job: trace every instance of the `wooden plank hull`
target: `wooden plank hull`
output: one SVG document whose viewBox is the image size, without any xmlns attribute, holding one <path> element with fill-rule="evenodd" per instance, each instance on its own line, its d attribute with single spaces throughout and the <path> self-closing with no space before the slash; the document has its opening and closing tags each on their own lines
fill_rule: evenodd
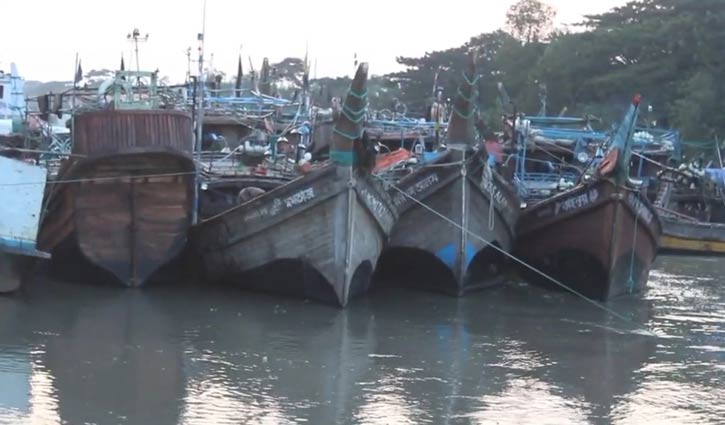
<svg viewBox="0 0 725 425">
<path fill-rule="evenodd" d="M 57 184 L 50 196 L 49 211 L 44 221 L 40 236 L 40 246 L 67 260 L 78 255 L 93 265 L 109 273 L 126 286 L 140 286 L 146 283 L 156 271 L 179 255 L 186 244 L 188 228 L 191 224 L 194 182 L 192 161 L 186 154 L 156 149 L 152 151 L 138 150 L 121 154 L 110 154 L 76 161 L 63 170 L 58 179 L 73 182 Z"/>
<path fill-rule="evenodd" d="M 368 288 L 372 272 L 395 220 L 393 211 L 383 191 L 366 179 L 348 180 L 347 176 L 339 175 L 345 171 L 331 165 L 275 189 L 239 206 L 207 220 L 194 228 L 192 235 L 196 248 L 203 261 L 206 276 L 211 280 L 230 282 L 249 289 L 313 299 L 345 307 L 351 299 L 364 293 Z"/>
<path fill-rule="evenodd" d="M 718 223 L 688 222 L 688 221 L 666 218 L 662 218 L 663 234 L 660 240 L 660 253 L 671 254 L 712 255 L 725 255 L 725 225 Z"/>
<path fill-rule="evenodd" d="M 580 186 L 527 208 L 522 215 L 518 230 L 517 253 L 524 261 L 557 279 L 571 288 L 593 299 L 606 300 L 622 295 L 638 292 L 645 289 L 651 267 L 656 255 L 662 227 L 656 212 L 643 195 L 617 186 L 608 180 L 602 180 Z M 522 267 L 525 276 L 532 282 L 550 286 L 554 284 L 535 272 Z"/>
<path fill-rule="evenodd" d="M 489 286 L 501 281 L 503 266 L 507 257 L 488 243 L 507 252 L 512 250 L 514 239 L 514 231 L 519 205 L 512 188 L 490 171 L 482 160 L 483 151 L 461 163 L 463 152 L 454 151 L 432 167 L 422 168 L 402 180 L 389 192 L 400 215 L 391 235 L 390 248 L 386 255 L 396 266 L 389 269 L 420 269 L 434 262 L 432 267 L 439 270 L 444 267 L 447 276 L 442 279 L 425 279 L 426 272 L 422 272 L 422 276 L 409 275 L 417 281 L 409 283 L 429 289 L 460 295 L 468 291 Z M 410 196 L 424 204 L 427 208 L 411 200 Z M 455 225 L 445 220 L 441 216 L 451 220 Z"/>
</svg>

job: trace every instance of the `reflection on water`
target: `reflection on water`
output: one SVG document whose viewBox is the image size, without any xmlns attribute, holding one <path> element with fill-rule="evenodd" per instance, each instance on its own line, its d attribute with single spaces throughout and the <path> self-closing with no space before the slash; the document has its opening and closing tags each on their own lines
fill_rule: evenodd
<svg viewBox="0 0 725 425">
<path fill-rule="evenodd" d="M 725 269 L 718 260 L 669 258 L 661 259 L 643 299 L 628 299 L 609 304 L 632 321 L 627 324 L 566 294 L 515 285 L 475 294 L 459 300 L 437 295 L 396 289 L 382 289 L 343 311 L 310 303 L 279 299 L 218 287 L 159 287 L 138 291 L 37 280 L 18 296 L 0 298 L 0 423 L 51 424 L 227 424 L 358 423 L 362 424 L 479 423 L 716 423 L 725 416 L 725 289 L 719 280 Z M 632 329 L 643 326 L 657 333 L 658 337 L 647 336 Z"/>
</svg>

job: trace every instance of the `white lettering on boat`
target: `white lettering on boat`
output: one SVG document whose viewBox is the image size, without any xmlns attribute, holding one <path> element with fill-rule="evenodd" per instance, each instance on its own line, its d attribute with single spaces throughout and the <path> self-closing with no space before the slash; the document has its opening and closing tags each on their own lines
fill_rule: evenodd
<svg viewBox="0 0 725 425">
<path fill-rule="evenodd" d="M 272 203 L 270 213 L 273 216 L 278 215 L 282 208 L 282 202 L 279 198 L 275 198 Z"/>
<path fill-rule="evenodd" d="M 367 188 L 364 188 L 359 191 L 365 203 L 371 212 L 380 220 L 388 220 L 393 221 L 390 213 L 385 206 L 383 202 L 370 192 Z"/>
<path fill-rule="evenodd" d="M 628 193 L 627 200 L 629 204 L 635 211 L 637 216 L 644 220 L 647 224 L 651 224 L 653 218 L 653 214 L 644 202 L 641 201 L 637 195 L 633 193 Z"/>
<path fill-rule="evenodd" d="M 395 206 L 398 207 L 404 203 L 409 197 L 416 198 L 416 196 L 425 191 L 431 187 L 440 180 L 439 179 L 438 175 L 434 173 L 420 180 L 406 189 L 404 194 L 398 192 L 393 201 Z"/>
<path fill-rule="evenodd" d="M 598 199 L 599 195 L 598 191 L 596 189 L 592 189 L 587 192 L 567 199 L 563 201 L 556 202 L 554 208 L 554 216 L 558 215 L 561 213 L 568 213 L 585 207 L 593 203 Z"/>
<path fill-rule="evenodd" d="M 260 219 L 269 215 L 269 211 L 267 207 L 262 207 L 260 208 L 254 209 L 254 210 L 248 213 L 244 216 L 244 222 Z"/>
<path fill-rule="evenodd" d="M 481 187 L 483 191 L 489 193 L 491 199 L 493 199 L 494 203 L 498 204 L 505 208 L 509 207 L 508 201 L 494 181 L 490 167 L 491 166 L 486 165 L 483 171 L 482 176 Z"/>
<path fill-rule="evenodd" d="M 289 209 L 303 204 L 315 198 L 314 190 L 310 187 L 283 199 L 275 198 L 271 203 L 271 205 L 266 205 L 255 209 L 244 216 L 244 221 L 251 221 L 269 217 L 273 217 L 281 213 L 283 209 Z"/>
<path fill-rule="evenodd" d="M 285 204 L 286 208 L 291 208 L 296 206 L 307 202 L 315 198 L 314 189 L 311 187 L 300 191 L 285 199 Z"/>
</svg>

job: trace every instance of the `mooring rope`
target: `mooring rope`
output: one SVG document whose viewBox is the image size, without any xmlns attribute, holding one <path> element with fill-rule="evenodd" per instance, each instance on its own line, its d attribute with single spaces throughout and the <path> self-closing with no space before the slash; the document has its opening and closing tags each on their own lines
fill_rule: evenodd
<svg viewBox="0 0 725 425">
<path fill-rule="evenodd" d="M 197 174 L 194 171 L 190 172 L 167 173 L 163 174 L 145 174 L 127 175 L 103 177 L 85 178 L 61 180 L 51 180 L 39 182 L 28 182 L 6 183 L 0 183 L 0 186 L 12 186 L 35 185 L 48 185 L 65 184 L 89 182 L 102 181 L 108 181 L 128 179 L 156 178 L 159 177 L 169 177 L 193 175 Z"/>
<path fill-rule="evenodd" d="M 586 301 L 587 302 L 621 320 L 634 326 L 634 328 L 651 336 L 659 337 L 655 333 L 638 325 L 628 318 L 594 300 L 593 300 L 544 272 L 493 244 L 481 236 L 469 230 L 464 228 L 449 218 L 408 194 L 394 184 L 390 184 L 391 187 L 412 201 L 458 229 L 483 242 L 502 254 L 543 277 Z"/>
<path fill-rule="evenodd" d="M 629 293 L 632 293 L 634 288 L 634 278 L 633 280 L 634 266 L 635 254 L 637 238 L 638 224 L 638 219 L 639 215 L 635 208 L 635 215 L 634 230 L 633 241 L 632 252 L 630 260 L 630 272 L 629 276 L 628 285 Z M 641 202 L 640 198 L 640 194 L 641 193 L 637 192 L 637 198 L 638 202 Z"/>
<path fill-rule="evenodd" d="M 495 227 L 495 211 L 494 190 L 493 177 L 492 172 L 489 165 L 485 163 L 483 171 L 484 178 L 491 180 L 491 186 L 488 191 L 489 195 L 489 204 L 488 225 L 489 231 L 494 231 Z"/>
</svg>

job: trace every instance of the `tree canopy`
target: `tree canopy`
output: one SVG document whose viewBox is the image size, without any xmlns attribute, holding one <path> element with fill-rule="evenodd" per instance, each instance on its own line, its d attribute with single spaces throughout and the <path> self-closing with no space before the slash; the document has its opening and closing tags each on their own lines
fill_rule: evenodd
<svg viewBox="0 0 725 425">
<path fill-rule="evenodd" d="M 506 26 L 509 33 L 518 39 L 527 43 L 540 41 L 546 38 L 553 30 L 553 21 L 557 11 L 552 7 L 538 0 L 521 0 L 511 6 L 506 15 Z"/>
<path fill-rule="evenodd" d="M 540 84 L 546 84 L 550 115 L 566 107 L 570 114 L 593 113 L 610 123 L 619 118 L 633 94 L 640 92 L 653 111 L 651 118 L 660 125 L 680 128 L 686 137 L 700 139 L 725 135 L 725 88 L 717 78 L 725 73 L 725 3 L 721 0 L 638 0 L 598 15 L 587 16 L 577 32 L 550 32 L 554 9 L 538 0 L 522 0 L 511 7 L 507 15 L 506 29 L 477 35 L 461 46 L 429 53 L 419 58 L 401 57 L 397 60 L 406 70 L 385 76 L 400 86 L 398 95 L 411 111 L 420 111 L 432 98 L 435 75 L 447 98 L 454 93 L 465 62 L 464 55 L 474 49 L 481 51 L 480 109 L 488 115 L 501 113 L 497 101 L 496 82 L 503 82 L 519 111 L 535 114 L 539 108 Z M 494 116 L 488 116 L 493 123 L 498 119 Z"/>
</svg>

